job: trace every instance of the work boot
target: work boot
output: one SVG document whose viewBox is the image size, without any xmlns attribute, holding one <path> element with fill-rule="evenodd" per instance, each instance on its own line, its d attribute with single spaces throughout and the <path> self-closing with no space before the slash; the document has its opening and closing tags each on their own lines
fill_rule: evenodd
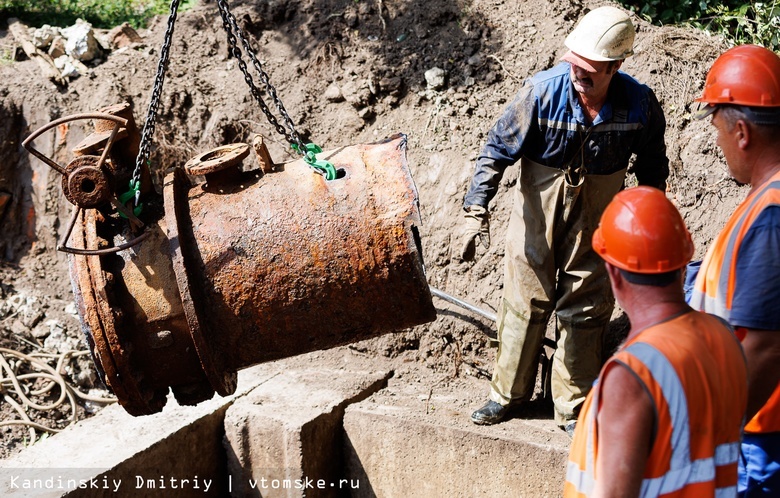
<svg viewBox="0 0 780 498">
<path fill-rule="evenodd" d="M 510 407 L 502 405 L 490 399 L 484 406 L 472 413 L 471 418 L 472 422 L 478 425 L 493 425 L 503 420 L 509 411 Z"/>
</svg>

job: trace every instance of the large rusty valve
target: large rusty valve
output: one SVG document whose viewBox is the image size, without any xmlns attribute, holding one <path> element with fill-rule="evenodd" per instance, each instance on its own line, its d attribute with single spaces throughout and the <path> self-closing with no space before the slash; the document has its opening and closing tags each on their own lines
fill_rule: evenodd
<svg viewBox="0 0 780 498">
<path fill-rule="evenodd" d="M 72 254 L 67 261 L 82 329 L 100 377 L 128 413 L 138 416 L 162 411 L 171 393 L 178 403 L 191 406 L 217 395 L 228 396 L 237 390 L 237 372 L 252 365 L 363 340 L 431 321 L 436 317 L 422 259 L 418 194 L 406 161 L 406 136 L 399 134 L 376 143 L 345 146 L 316 153 L 338 173 L 334 179 L 312 172 L 312 163 L 305 158 L 274 164 L 262 137 L 254 137 L 251 145 L 243 143 L 224 145 L 197 155 L 182 167 L 169 168 L 160 192 L 144 191 L 144 224 L 127 205 L 141 186 L 152 186 L 148 169 L 137 170 L 142 144 L 128 103 L 121 103 L 96 112 L 61 118 L 32 133 L 23 143 L 25 149 L 62 175 L 63 194 L 76 208 L 58 249 Z M 73 149 L 74 159 L 64 167 L 31 146 L 32 142 L 50 129 L 81 119 L 94 119 L 94 131 Z M 254 150 L 257 168 L 243 162 Z"/>
<path fill-rule="evenodd" d="M 122 216 L 127 219 L 135 232 L 144 229 L 144 223 L 139 220 L 133 210 L 122 203 L 117 196 L 113 184 L 113 175 L 107 165 L 111 149 L 117 139 L 127 134 L 127 120 L 110 114 L 94 112 L 78 114 L 64 117 L 51 122 L 32 133 L 22 144 L 26 150 L 62 175 L 62 190 L 66 198 L 76 207 L 63 235 L 58 243 L 57 249 L 63 252 L 87 255 L 96 255 L 117 252 L 137 244 L 149 235 L 145 232 L 125 243 L 110 248 L 100 249 L 82 249 L 66 246 L 77 220 L 85 209 L 96 209 L 110 202 Z M 87 119 L 102 120 L 101 123 L 111 123 L 110 129 L 96 136 L 101 143 L 90 144 L 92 148 L 98 145 L 102 146 L 102 152 L 100 156 L 87 154 L 77 157 L 64 167 L 32 146 L 32 142 L 47 131 L 69 122 Z"/>
</svg>

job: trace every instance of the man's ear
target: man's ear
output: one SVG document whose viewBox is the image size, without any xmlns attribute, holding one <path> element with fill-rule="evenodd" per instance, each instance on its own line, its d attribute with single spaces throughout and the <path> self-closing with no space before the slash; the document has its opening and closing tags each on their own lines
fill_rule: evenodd
<svg viewBox="0 0 780 498">
<path fill-rule="evenodd" d="M 619 269 L 615 266 L 605 261 L 605 265 L 612 284 L 613 288 L 621 288 L 623 284 L 623 279 Z"/>
<path fill-rule="evenodd" d="M 745 150 L 749 146 L 751 138 L 751 131 L 750 127 L 746 121 L 739 119 L 735 124 L 733 132 L 736 142 L 738 146 L 741 150 Z"/>
</svg>

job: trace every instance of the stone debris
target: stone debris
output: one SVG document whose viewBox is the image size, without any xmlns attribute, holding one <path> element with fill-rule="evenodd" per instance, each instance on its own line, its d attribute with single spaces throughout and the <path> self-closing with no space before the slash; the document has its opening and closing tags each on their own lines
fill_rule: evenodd
<svg viewBox="0 0 780 498">
<path fill-rule="evenodd" d="M 63 28 L 44 25 L 39 28 L 28 27 L 16 19 L 8 19 L 12 34 L 28 57 L 37 61 L 44 77 L 64 86 L 68 81 L 79 76 L 89 74 L 90 69 L 84 62 L 94 66 L 103 62 L 105 53 L 115 50 L 138 47 L 143 45 L 143 39 L 129 24 L 125 23 L 109 31 L 103 30 L 95 30 L 89 22 L 78 19 L 74 25 Z"/>
<path fill-rule="evenodd" d="M 74 59 L 86 62 L 93 60 L 101 53 L 91 24 L 80 19 L 73 26 L 63 29 L 62 34 L 66 39 L 65 49 L 67 54 Z"/>
<path fill-rule="evenodd" d="M 340 88 L 336 83 L 331 83 L 324 92 L 323 96 L 327 101 L 332 102 L 341 102 L 345 100 Z"/>
<path fill-rule="evenodd" d="M 72 79 L 80 75 L 79 71 L 73 63 L 73 59 L 67 55 L 62 55 L 53 60 L 55 65 L 60 71 L 63 77 L 68 79 Z"/>
<path fill-rule="evenodd" d="M 142 43 L 142 39 L 138 33 L 126 22 L 110 30 L 106 36 L 110 47 L 113 49 L 117 49 Z"/>
<path fill-rule="evenodd" d="M 438 67 L 433 67 L 425 72 L 424 75 L 428 89 L 436 90 L 440 90 L 445 87 L 446 81 L 446 72 L 442 69 Z"/>
<path fill-rule="evenodd" d="M 53 27 L 45 23 L 42 27 L 35 29 L 31 29 L 31 39 L 36 48 L 43 49 L 47 48 L 52 42 L 56 36 L 60 36 L 60 32 L 59 28 Z"/>
<path fill-rule="evenodd" d="M 48 55 L 54 59 L 55 59 L 61 56 L 66 55 L 65 38 L 59 35 L 57 35 L 50 43 L 48 51 Z"/>
</svg>

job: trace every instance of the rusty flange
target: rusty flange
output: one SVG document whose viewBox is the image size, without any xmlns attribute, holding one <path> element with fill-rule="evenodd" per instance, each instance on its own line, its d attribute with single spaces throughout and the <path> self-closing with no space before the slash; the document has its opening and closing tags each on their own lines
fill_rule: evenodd
<svg viewBox="0 0 780 498">
<path fill-rule="evenodd" d="M 233 143 L 235 144 L 224 145 L 198 155 L 187 162 L 184 167 L 185 171 L 190 175 L 205 175 L 220 171 L 239 164 L 250 152 L 249 145 L 244 143 Z"/>
<path fill-rule="evenodd" d="M 84 208 L 95 208 L 109 201 L 112 195 L 112 190 L 109 180 L 103 170 L 99 167 L 100 157 L 92 155 L 78 156 L 66 166 L 67 175 L 62 176 L 62 187 L 63 193 L 72 204 Z"/>
</svg>

